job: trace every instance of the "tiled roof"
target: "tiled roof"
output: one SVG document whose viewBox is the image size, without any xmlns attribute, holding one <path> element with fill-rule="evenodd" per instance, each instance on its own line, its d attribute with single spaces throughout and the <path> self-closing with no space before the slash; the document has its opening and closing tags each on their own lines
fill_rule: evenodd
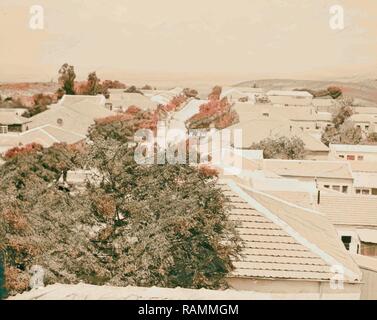
<svg viewBox="0 0 377 320">
<path fill-rule="evenodd" d="M 335 231 L 329 222 L 322 216 L 301 212 L 305 209 L 294 208 L 296 217 L 301 223 L 300 227 L 294 223 L 288 213 L 284 214 L 281 212 L 277 213 L 278 207 L 272 206 L 274 210 L 266 209 L 260 200 L 256 200 L 256 196 L 242 187 L 225 182 L 221 184 L 224 192 L 229 198 L 231 206 L 230 219 L 234 222 L 243 242 L 243 249 L 239 258 L 234 262 L 235 270 L 229 277 L 244 277 L 277 279 L 329 281 L 334 275 L 331 271 L 331 259 L 326 256 L 332 256 L 333 260 L 351 270 L 351 275 L 346 279 L 353 281 L 359 279 L 358 269 L 349 258 Z M 321 231 L 321 241 L 329 244 L 317 247 L 319 238 L 315 238 L 318 234 L 317 230 Z M 249 197 L 255 202 L 255 206 L 245 199 Z M 310 227 L 315 236 L 307 234 Z M 301 215 L 306 214 L 307 222 Z M 283 204 L 279 203 L 280 209 Z"/>
<path fill-rule="evenodd" d="M 377 196 L 359 196 L 326 194 L 322 194 L 320 203 L 318 210 L 326 214 L 331 222 L 336 225 L 345 225 L 373 227 L 377 227 Z"/>
</svg>

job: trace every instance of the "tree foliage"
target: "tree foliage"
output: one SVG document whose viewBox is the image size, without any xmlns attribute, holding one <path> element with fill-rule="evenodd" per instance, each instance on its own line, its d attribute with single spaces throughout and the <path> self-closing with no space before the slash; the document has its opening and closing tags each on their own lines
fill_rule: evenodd
<svg viewBox="0 0 377 320">
<path fill-rule="evenodd" d="M 66 63 L 62 65 L 62 66 L 59 70 L 59 83 L 60 83 L 65 94 L 69 95 L 73 95 L 76 93 L 75 92 L 74 88 L 76 75 L 73 66 L 68 64 L 69 63 Z"/>
<path fill-rule="evenodd" d="M 296 137 L 289 138 L 285 137 L 280 137 L 275 139 L 267 138 L 261 141 L 250 146 L 250 149 L 257 150 L 263 150 L 264 158 L 267 159 L 288 159 L 292 160 L 299 159 L 303 159 L 305 155 L 304 142 L 300 138 Z"/>
<path fill-rule="evenodd" d="M 231 108 L 231 104 L 228 102 L 227 98 L 220 99 L 222 100 L 212 99 L 207 103 L 200 106 L 199 113 L 196 114 L 187 121 L 188 127 L 192 129 L 198 129 L 209 128 L 213 125 L 216 129 L 223 129 L 232 125 L 238 122 L 239 120 L 238 114 Z"/>
<path fill-rule="evenodd" d="M 154 128 L 156 115 L 133 107 L 125 113 L 103 119 L 99 119 L 89 132 L 90 143 L 84 149 L 64 144 L 59 144 L 47 149 L 36 145 L 14 150 L 8 156 L 5 163 L 0 169 L 0 250 L 4 251 L 7 280 L 6 285 L 10 294 L 25 290 L 29 267 L 35 264 L 42 265 L 46 271 L 46 283 L 77 283 L 81 281 L 93 284 L 156 286 L 199 288 L 217 288 L 225 285 L 224 277 L 232 268 L 231 257 L 236 255 L 239 249 L 239 240 L 232 225 L 227 219 L 226 199 L 216 184 L 215 172 L 188 165 L 138 165 L 134 160 L 134 132 L 141 128 Z M 91 168 L 95 178 L 86 180 L 85 187 L 74 192 L 59 182 L 68 171 L 76 168 Z"/>
</svg>

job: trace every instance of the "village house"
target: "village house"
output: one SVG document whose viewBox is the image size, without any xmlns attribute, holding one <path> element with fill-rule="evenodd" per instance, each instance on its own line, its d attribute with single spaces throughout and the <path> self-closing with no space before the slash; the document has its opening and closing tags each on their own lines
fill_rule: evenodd
<svg viewBox="0 0 377 320">
<path fill-rule="evenodd" d="M 342 195 L 322 193 L 317 207 L 319 211 L 325 213 L 329 220 L 334 224 L 346 248 L 352 253 L 373 256 L 377 256 L 377 197 L 352 195 Z"/>
<path fill-rule="evenodd" d="M 70 96 L 66 95 L 60 100 L 58 104 L 52 105 L 47 110 L 32 117 L 29 126 L 31 128 L 37 128 L 48 124 L 52 126 L 57 127 L 69 132 L 81 135 L 86 135 L 89 127 L 93 124 L 95 119 L 113 115 L 115 113 L 105 108 L 105 97 L 101 95 L 97 96 Z"/>
<path fill-rule="evenodd" d="M 341 159 L 351 161 L 375 161 L 377 167 L 377 145 L 349 145 L 333 144 L 329 144 L 330 151 L 329 158 L 332 159 L 337 159 L 337 160 Z"/>
<path fill-rule="evenodd" d="M 278 106 L 270 104 L 264 104 L 258 103 L 254 105 L 247 103 L 241 103 L 237 102 L 232 107 L 239 115 L 240 121 L 244 122 L 263 117 L 267 119 L 275 119 L 279 118 L 288 122 L 291 121 L 293 126 L 304 131 L 322 130 L 332 125 L 332 114 L 325 112 L 317 112 L 313 106 L 303 106 L 299 108 L 295 106 Z"/>
<path fill-rule="evenodd" d="M 292 121 L 288 121 L 276 116 L 270 117 L 261 116 L 252 120 L 246 121 L 242 121 L 223 130 L 230 130 L 233 137 L 234 134 L 235 130 L 241 130 L 242 136 L 242 145 L 237 147 L 245 149 L 250 149 L 252 145 L 268 138 L 273 139 L 277 139 L 281 137 L 293 138 L 294 137 L 300 138 L 304 142 L 305 155 L 305 159 L 312 160 L 323 160 L 328 159 L 329 148 L 318 139 L 310 132 L 306 132 L 296 127 Z"/>
<path fill-rule="evenodd" d="M 106 106 L 109 110 L 114 111 L 125 111 L 131 106 L 136 106 L 141 109 L 146 111 L 147 110 L 153 110 L 157 107 L 158 103 L 154 102 L 148 97 L 142 94 L 138 93 L 128 93 L 123 89 L 109 89 L 110 97 L 106 102 Z"/>
<path fill-rule="evenodd" d="M 339 238 L 335 229 L 324 215 L 286 202 L 238 183 L 234 179 L 221 181 L 221 185 L 231 204 L 230 219 L 234 222 L 243 242 L 243 249 L 239 257 L 234 260 L 235 269 L 228 277 L 228 282 L 231 288 L 238 290 L 248 290 L 268 293 L 285 293 L 291 295 L 299 294 L 303 297 L 314 299 L 358 299 L 360 294 L 361 271 L 349 255 Z M 331 287 L 332 280 L 338 277 L 337 270 L 341 272 L 344 286 L 342 290 L 337 290 Z"/>
<path fill-rule="evenodd" d="M 31 120 L 22 116 L 22 111 L 26 111 L 22 108 L 20 113 L 20 109 L 4 109 L 0 110 L 0 134 L 6 134 L 9 132 L 23 132 L 27 130 L 28 130 L 28 125 L 31 121 Z"/>
<path fill-rule="evenodd" d="M 365 195 L 376 195 L 377 182 L 377 162 L 367 161 L 349 161 L 350 165 L 351 165 L 352 171 L 354 178 L 354 186 L 356 194 Z"/>
<path fill-rule="evenodd" d="M 263 162 L 263 170 L 271 171 L 283 177 L 297 179 L 301 181 L 311 181 L 316 183 L 317 188 L 322 189 L 330 189 L 339 193 L 349 194 L 353 193 L 353 178 L 350 165 L 346 162 L 342 161 L 323 161 L 301 160 L 285 160 L 265 159 Z"/>
<path fill-rule="evenodd" d="M 272 90 L 267 92 L 267 96 L 269 100 L 273 105 L 282 106 L 307 106 L 312 105 L 313 97 L 309 92 L 303 91 L 288 91 L 276 90 Z"/>
<path fill-rule="evenodd" d="M 353 123 L 355 129 L 356 128 L 360 128 L 364 136 L 366 136 L 371 133 L 377 132 L 377 114 L 353 114 L 350 118 L 349 120 Z"/>
</svg>

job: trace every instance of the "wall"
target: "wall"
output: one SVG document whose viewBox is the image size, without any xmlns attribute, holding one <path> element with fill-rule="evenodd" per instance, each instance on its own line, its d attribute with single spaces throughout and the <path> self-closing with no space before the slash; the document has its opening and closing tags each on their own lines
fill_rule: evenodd
<svg viewBox="0 0 377 320">
<path fill-rule="evenodd" d="M 312 104 L 312 97 L 307 97 L 299 98 L 288 96 L 268 96 L 269 99 L 272 104 L 277 105 L 283 105 L 281 106 L 289 105 L 293 105 L 308 106 Z"/>
<path fill-rule="evenodd" d="M 285 294 L 285 298 L 300 299 L 353 299 L 357 300 L 360 299 L 361 284 L 353 284 L 345 283 L 343 289 L 332 290 L 328 282 L 309 281 L 299 280 L 272 280 L 262 279 L 240 278 L 229 278 L 228 283 L 231 288 L 238 290 L 243 290 L 264 293 L 268 293 Z"/>
<path fill-rule="evenodd" d="M 377 271 L 373 271 L 362 267 L 360 267 L 363 276 L 362 281 L 363 283 L 361 287 L 361 299 L 364 300 L 377 300 Z"/>
<path fill-rule="evenodd" d="M 329 156 L 329 152 L 327 151 L 311 151 L 307 150 L 304 157 L 305 160 L 328 160 Z"/>
</svg>

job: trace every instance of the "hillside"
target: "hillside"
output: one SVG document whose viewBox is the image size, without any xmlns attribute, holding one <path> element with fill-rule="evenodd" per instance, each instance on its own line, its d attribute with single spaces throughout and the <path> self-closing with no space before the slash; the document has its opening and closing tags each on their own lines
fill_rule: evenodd
<svg viewBox="0 0 377 320">
<path fill-rule="evenodd" d="M 246 86 L 252 86 L 256 85 L 267 90 L 289 90 L 306 88 L 316 90 L 325 88 L 329 86 L 337 86 L 341 88 L 345 94 L 351 96 L 356 99 L 359 104 L 368 107 L 372 106 L 377 107 L 377 79 L 364 80 L 355 82 L 351 81 L 326 81 L 304 80 L 282 79 L 263 79 L 261 80 L 247 81 L 236 84 L 235 86 L 245 87 Z"/>
</svg>

